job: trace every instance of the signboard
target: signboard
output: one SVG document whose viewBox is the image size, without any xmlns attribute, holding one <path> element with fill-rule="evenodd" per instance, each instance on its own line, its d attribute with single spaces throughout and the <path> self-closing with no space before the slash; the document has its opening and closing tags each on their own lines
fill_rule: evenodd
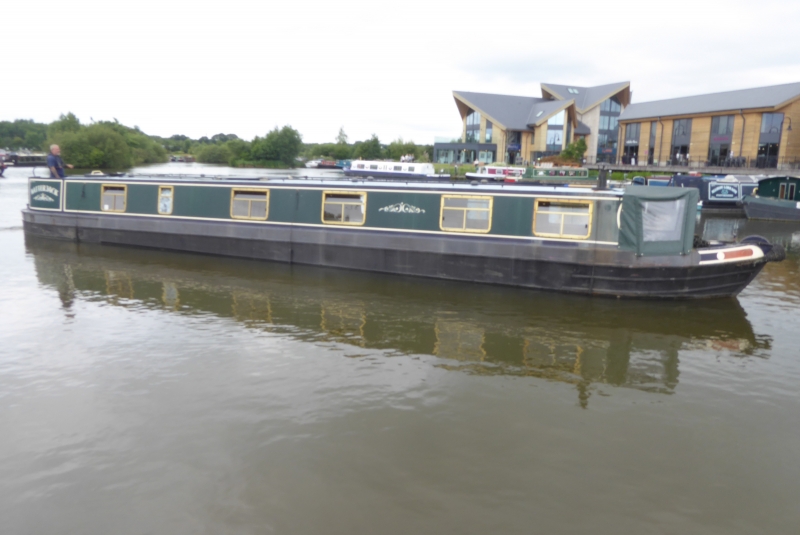
<svg viewBox="0 0 800 535">
<path fill-rule="evenodd" d="M 740 184 L 736 183 L 727 183 L 711 182 L 709 185 L 708 201 L 722 201 L 741 200 Z"/>
<path fill-rule="evenodd" d="M 507 146 L 507 150 L 512 151 L 519 151 L 521 148 L 521 144 L 508 144 Z"/>
<path fill-rule="evenodd" d="M 61 211 L 62 207 L 62 201 L 63 181 L 56 179 L 29 179 L 29 207 L 41 210 L 48 210 Z"/>
</svg>

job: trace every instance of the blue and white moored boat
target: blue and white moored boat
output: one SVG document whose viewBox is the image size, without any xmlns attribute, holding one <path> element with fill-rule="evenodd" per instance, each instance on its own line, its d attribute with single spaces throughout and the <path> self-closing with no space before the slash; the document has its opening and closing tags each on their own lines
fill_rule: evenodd
<svg viewBox="0 0 800 535">
<path fill-rule="evenodd" d="M 349 167 L 342 170 L 346 176 L 357 177 L 388 178 L 412 178 L 417 179 L 440 178 L 450 178 L 450 174 L 436 174 L 434 165 L 430 163 L 354 160 Z"/>
</svg>

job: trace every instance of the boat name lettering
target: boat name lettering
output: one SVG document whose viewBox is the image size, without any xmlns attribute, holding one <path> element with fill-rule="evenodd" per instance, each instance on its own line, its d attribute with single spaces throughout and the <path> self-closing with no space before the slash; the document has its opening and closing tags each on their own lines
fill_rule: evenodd
<svg viewBox="0 0 800 535">
<path fill-rule="evenodd" d="M 710 186 L 709 195 L 709 199 L 735 199 L 739 197 L 739 192 L 738 185 L 712 183 Z"/>
<path fill-rule="evenodd" d="M 398 213 L 407 213 L 414 214 L 425 213 L 425 210 L 405 203 L 401 202 L 396 204 L 391 205 L 380 208 L 379 211 L 383 212 Z"/>
<path fill-rule="evenodd" d="M 34 201 L 35 200 L 38 201 L 51 202 L 55 202 L 55 199 L 51 197 L 45 193 L 42 192 L 32 197 Z"/>
<path fill-rule="evenodd" d="M 59 190 L 51 186 L 45 185 L 37 185 L 31 189 L 31 194 L 35 194 L 41 192 L 49 193 L 52 195 L 57 197 L 59 194 Z M 43 200 L 38 198 L 35 200 Z M 48 198 L 49 201 L 53 199 Z"/>
</svg>

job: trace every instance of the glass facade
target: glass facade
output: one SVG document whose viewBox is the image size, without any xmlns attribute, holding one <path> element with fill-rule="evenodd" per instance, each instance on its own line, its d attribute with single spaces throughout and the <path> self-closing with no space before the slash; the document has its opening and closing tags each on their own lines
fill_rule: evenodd
<svg viewBox="0 0 800 535">
<path fill-rule="evenodd" d="M 670 165 L 688 165 L 690 157 L 689 149 L 691 140 L 692 119 L 681 119 L 673 121 L 672 145 Z"/>
<path fill-rule="evenodd" d="M 484 142 L 489 143 L 492 141 L 492 136 L 493 124 L 489 121 L 487 119 L 486 123 L 485 132 L 485 137 Z"/>
<path fill-rule="evenodd" d="M 632 123 L 627 125 L 626 126 L 625 131 L 624 150 L 621 163 L 635 165 L 639 162 L 638 154 L 641 123 Z"/>
<path fill-rule="evenodd" d="M 480 142 L 480 130 L 481 114 L 476 111 L 470 111 L 466 118 L 466 125 L 465 142 L 470 143 L 475 143 Z"/>
<path fill-rule="evenodd" d="M 777 167 L 780 144 L 784 117 L 784 113 L 763 113 L 762 118 L 758 150 L 756 161 L 756 166 L 762 168 L 773 168 Z"/>
<path fill-rule="evenodd" d="M 734 114 L 725 116 L 717 116 L 712 118 L 708 157 L 708 165 L 715 166 L 731 166 L 735 163 L 732 161 L 731 144 L 735 118 Z"/>
<path fill-rule="evenodd" d="M 604 101 L 600 106 L 600 121 L 598 133 L 598 141 L 596 162 L 609 162 L 616 162 L 618 139 L 618 119 L 622 109 L 620 103 L 616 100 L 616 96 Z"/>
<path fill-rule="evenodd" d="M 654 163 L 655 150 L 658 121 L 651 121 L 650 126 L 650 133 L 648 153 L 648 165 L 653 165 Z"/>
</svg>

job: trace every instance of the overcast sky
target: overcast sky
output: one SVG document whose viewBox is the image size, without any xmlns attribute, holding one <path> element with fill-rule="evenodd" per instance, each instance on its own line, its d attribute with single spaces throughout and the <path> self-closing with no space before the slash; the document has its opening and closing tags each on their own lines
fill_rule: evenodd
<svg viewBox="0 0 800 535">
<path fill-rule="evenodd" d="M 306 142 L 332 142 L 341 126 L 353 142 L 377 134 L 384 143 L 400 137 L 420 143 L 432 143 L 435 136 L 455 136 L 461 129 L 451 90 L 541 96 L 539 82 L 585 85 L 630 81 L 634 102 L 800 81 L 800 57 L 796 38 L 800 14 L 800 0 L 673 0 L 669 3 L 608 1 L 569 2 L 439 1 L 370 2 L 353 0 L 260 2 L 232 0 L 210 2 L 73 0 L 28 2 L 9 0 L 0 11 L 0 37 L 3 43 L 3 74 L 0 80 L 0 121 L 24 118 L 47 123 L 70 110 L 84 122 L 115 119 L 161 137 L 181 133 L 195 138 L 233 132 L 246 140 L 288 123 L 299 130 Z"/>
</svg>

